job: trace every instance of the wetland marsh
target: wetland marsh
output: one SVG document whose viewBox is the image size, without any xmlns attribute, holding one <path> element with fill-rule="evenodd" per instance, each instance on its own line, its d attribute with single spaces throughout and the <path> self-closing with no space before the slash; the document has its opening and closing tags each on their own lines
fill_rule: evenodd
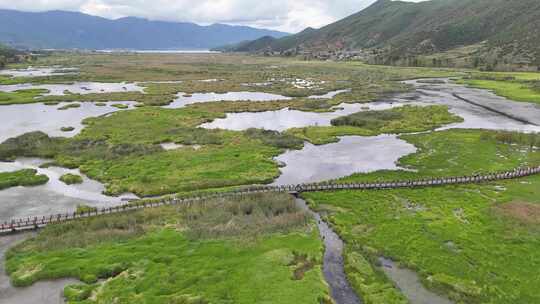
<svg viewBox="0 0 540 304">
<path fill-rule="evenodd" d="M 81 204 L 90 208 L 112 206 L 128 199 L 204 191 L 224 191 L 254 184 L 297 184 L 333 180 L 348 182 L 470 175 L 540 164 L 538 106 L 531 102 L 507 100 L 482 89 L 466 87 L 478 75 L 465 71 L 370 66 L 355 62 L 307 62 L 294 59 L 221 54 L 53 54 L 39 59 L 40 70 L 7 71 L 0 79 L 0 115 L 9 122 L 0 134 L 0 182 L 6 182 L 0 193 L 1 220 L 69 211 L 74 212 Z M 353 291 L 363 303 L 425 303 L 440 299 L 440 303 L 529 302 L 538 300 L 529 269 L 538 264 L 537 193 L 538 177 L 489 184 L 375 192 L 347 191 L 302 194 L 310 209 L 319 213 L 314 219 L 289 196 L 259 196 L 211 201 L 204 204 L 157 208 L 51 226 L 5 253 L 7 272 L 16 286 L 26 286 L 53 279 L 77 278 L 81 283 L 64 288 L 64 296 L 72 303 L 128 303 L 141 298 L 150 303 L 326 303 L 346 304 Z M 334 266 L 348 277 L 327 275 L 327 252 L 344 253 Z M 333 279 L 348 282 L 348 297 L 336 295 Z M 61 182 L 66 175 L 82 177 L 82 183 Z M 57 66 L 75 68 L 67 73 L 52 71 Z M 11 289 L 9 297 L 25 293 L 25 289 Z M 14 92 L 15 86 L 32 90 Z M 165 282 L 156 289 L 154 281 Z M 519 291 L 511 288 L 518 281 Z M 424 289 L 411 293 L 410 288 Z"/>
</svg>

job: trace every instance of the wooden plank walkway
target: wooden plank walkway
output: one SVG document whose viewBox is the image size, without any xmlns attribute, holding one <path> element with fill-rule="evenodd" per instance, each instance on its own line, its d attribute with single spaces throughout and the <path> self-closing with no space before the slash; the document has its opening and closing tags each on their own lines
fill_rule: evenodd
<svg viewBox="0 0 540 304">
<path fill-rule="evenodd" d="M 497 172 L 483 175 L 479 175 L 452 177 L 442 177 L 413 180 L 380 182 L 360 183 L 327 183 L 329 182 L 279 186 L 252 186 L 244 189 L 227 192 L 213 193 L 197 196 L 166 198 L 149 201 L 143 201 L 139 204 L 135 202 L 108 208 L 103 208 L 94 212 L 82 213 L 67 213 L 44 216 L 31 217 L 11 220 L 0 224 L 0 235 L 22 231 L 38 229 L 48 225 L 70 221 L 85 218 L 117 213 L 127 212 L 147 208 L 154 208 L 167 205 L 172 205 L 192 203 L 215 198 L 247 195 L 257 193 L 267 193 L 271 192 L 296 194 L 304 192 L 332 191 L 343 190 L 377 190 L 407 188 L 415 188 L 465 184 L 475 184 L 494 181 L 520 178 L 537 174 L 540 174 L 540 166 L 534 167 L 518 168 L 511 171 Z"/>
</svg>

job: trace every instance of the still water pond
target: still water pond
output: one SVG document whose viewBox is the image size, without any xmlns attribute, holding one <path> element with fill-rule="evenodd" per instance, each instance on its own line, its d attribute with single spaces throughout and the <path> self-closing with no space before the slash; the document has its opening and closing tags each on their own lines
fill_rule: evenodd
<svg viewBox="0 0 540 304">
<path fill-rule="evenodd" d="M 70 84 L 45 84 L 35 85 L 30 83 L 10 85 L 0 85 L 0 91 L 5 92 L 13 92 L 21 90 L 38 89 L 43 89 L 49 92 L 40 95 L 44 96 L 59 96 L 66 95 L 66 93 L 79 94 L 105 93 L 126 92 L 144 92 L 144 87 L 134 83 L 110 83 L 88 82 L 77 82 Z"/>
<path fill-rule="evenodd" d="M 94 103 L 87 102 L 83 102 L 79 108 L 72 108 L 65 110 L 57 110 L 68 103 L 61 103 L 55 106 L 45 105 L 41 103 L 16 105 L 0 106 L 0 119 L 2 127 L 0 130 L 0 142 L 4 142 L 8 138 L 15 137 L 33 131 L 41 131 L 53 136 L 71 137 L 79 133 L 83 127 L 82 122 L 85 118 L 98 116 L 114 112 L 121 110 L 111 105 L 116 104 L 124 104 L 130 106 L 127 108 L 133 108 L 134 102 L 113 102 L 105 103 L 105 106 L 98 106 Z M 62 127 L 73 127 L 74 131 L 66 132 L 60 131 Z"/>
<path fill-rule="evenodd" d="M 175 101 L 164 107 L 167 108 L 181 108 L 187 105 L 197 103 L 223 101 L 249 101 L 260 102 L 267 101 L 290 100 L 293 98 L 276 94 L 260 92 L 251 92 L 247 91 L 245 92 L 210 93 L 196 93 L 192 94 L 178 93 Z M 339 90 L 335 91 L 332 91 L 322 95 L 317 95 L 309 96 L 310 99 L 329 99 L 339 94 L 351 91 L 349 90 Z M 208 80 L 202 80 L 207 82 L 218 81 L 218 79 L 210 79 Z"/>
<path fill-rule="evenodd" d="M 354 173 L 366 173 L 381 170 L 397 170 L 401 168 L 395 163 L 402 157 L 416 152 L 416 147 L 392 135 L 382 135 L 373 137 L 351 136 L 341 137 L 338 143 L 316 146 L 307 142 L 302 150 L 289 151 L 275 158 L 279 162 L 287 165 L 281 169 L 281 176 L 275 180 L 274 184 L 283 185 L 318 182 L 334 179 L 350 175 Z"/>
<path fill-rule="evenodd" d="M 344 89 L 342 90 L 338 90 L 329 92 L 325 94 L 319 95 L 313 95 L 308 97 L 308 98 L 313 99 L 331 99 L 338 95 L 343 93 L 347 93 L 351 91 L 350 89 Z"/>
<path fill-rule="evenodd" d="M 230 92 L 226 93 L 198 93 L 187 95 L 184 93 L 179 93 L 174 101 L 170 104 L 163 107 L 168 108 L 181 108 L 186 106 L 190 104 L 207 102 L 224 101 L 264 101 L 287 100 L 291 99 L 290 97 L 274 94 L 258 92 Z"/>
<path fill-rule="evenodd" d="M 107 207 L 119 204 L 124 199 L 137 198 L 130 193 L 120 197 L 110 197 L 102 194 L 104 187 L 101 183 L 90 179 L 80 173 L 79 170 L 72 170 L 58 167 L 42 168 L 38 167 L 47 161 L 35 158 L 20 158 L 13 162 L 0 162 L 0 172 L 11 172 L 27 168 L 36 169 L 39 174 L 43 174 L 49 176 L 49 181 L 47 184 L 33 187 L 13 187 L 0 191 L 0 222 L 15 218 L 62 213 L 68 211 L 75 211 L 77 204 L 84 204 L 95 207 Z M 66 185 L 58 179 L 66 173 L 81 175 L 84 183 L 76 185 Z"/>
</svg>

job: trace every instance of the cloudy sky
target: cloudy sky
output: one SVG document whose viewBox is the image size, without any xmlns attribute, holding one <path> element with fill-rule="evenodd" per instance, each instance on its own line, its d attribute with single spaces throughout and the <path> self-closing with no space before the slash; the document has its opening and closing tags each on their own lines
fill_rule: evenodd
<svg viewBox="0 0 540 304">
<path fill-rule="evenodd" d="M 359 11 L 376 1 L 374 0 L 237 0 L 15 0 L 0 0 L 0 8 L 30 11 L 63 10 L 77 11 L 113 19 L 128 16 L 142 17 L 154 20 L 179 21 L 187 21 L 202 24 L 220 23 L 237 24 L 273 29 L 290 32 L 297 32 L 309 26 L 317 28 Z M 407 0 L 411 1 L 422 1 L 420 0 Z"/>
</svg>

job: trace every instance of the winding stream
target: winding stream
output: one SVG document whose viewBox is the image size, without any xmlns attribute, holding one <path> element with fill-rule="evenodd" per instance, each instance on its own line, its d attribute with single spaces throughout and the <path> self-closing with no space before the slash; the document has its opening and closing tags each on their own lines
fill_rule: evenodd
<svg viewBox="0 0 540 304">
<path fill-rule="evenodd" d="M 343 250 L 344 244 L 340 237 L 333 231 L 327 223 L 322 220 L 319 214 L 311 210 L 303 199 L 296 198 L 296 202 L 299 208 L 311 214 L 317 224 L 321 238 L 323 239 L 325 248 L 323 260 L 323 273 L 326 281 L 329 285 L 332 299 L 334 300 L 336 304 L 360 304 L 362 302 L 348 281 L 344 268 Z"/>
</svg>

